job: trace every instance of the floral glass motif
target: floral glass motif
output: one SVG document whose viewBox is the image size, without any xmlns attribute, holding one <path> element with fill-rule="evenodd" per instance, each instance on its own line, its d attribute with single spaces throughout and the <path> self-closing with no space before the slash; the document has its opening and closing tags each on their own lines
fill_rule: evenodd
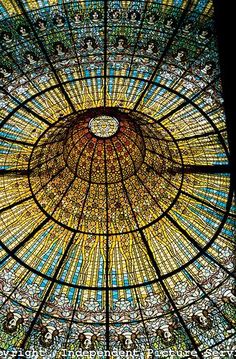
<svg viewBox="0 0 236 359">
<path fill-rule="evenodd" d="M 97 136 L 103 138 L 107 138 L 113 136 L 117 132 L 119 127 L 119 123 L 117 119 L 113 117 L 102 115 L 91 119 L 89 123 L 89 128 L 91 132 L 92 133 Z"/>
</svg>

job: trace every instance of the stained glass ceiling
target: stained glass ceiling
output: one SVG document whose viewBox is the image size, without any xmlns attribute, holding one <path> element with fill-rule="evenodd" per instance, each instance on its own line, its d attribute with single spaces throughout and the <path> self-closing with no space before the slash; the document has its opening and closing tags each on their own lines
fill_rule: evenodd
<svg viewBox="0 0 236 359">
<path fill-rule="evenodd" d="M 121 357 L 136 349 L 138 358 L 163 358 L 163 350 L 173 351 L 173 357 L 204 358 L 214 351 L 233 350 L 235 337 L 235 292 L 233 280 L 233 241 L 235 234 L 235 212 L 230 171 L 228 139 L 215 30 L 212 0 L 149 0 L 117 1 L 5 0 L 0 2 L 0 90 L 1 126 L 0 139 L 1 162 L 0 175 L 1 186 L 0 323 L 0 354 L 4 357 L 19 357 L 19 353 L 31 350 L 30 358 L 71 358 L 69 351 L 93 350 L 93 357 Z"/>
</svg>

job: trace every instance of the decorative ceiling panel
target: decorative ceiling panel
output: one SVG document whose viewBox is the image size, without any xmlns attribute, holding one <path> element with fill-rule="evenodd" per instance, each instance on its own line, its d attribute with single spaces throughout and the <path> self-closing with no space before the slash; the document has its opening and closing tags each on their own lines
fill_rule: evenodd
<svg viewBox="0 0 236 359">
<path fill-rule="evenodd" d="M 19 357 L 20 353 L 31 358 L 67 358 L 86 350 L 83 357 L 120 357 L 135 353 L 141 358 L 162 358 L 166 349 L 169 357 L 204 358 L 213 351 L 234 350 L 235 292 L 233 280 L 235 217 L 229 159 L 230 155 L 222 89 L 212 0 L 59 1 L 51 0 L 5 0 L 0 2 L 0 102 L 1 114 L 0 133 L 1 241 L 0 264 L 0 357 Z"/>
</svg>

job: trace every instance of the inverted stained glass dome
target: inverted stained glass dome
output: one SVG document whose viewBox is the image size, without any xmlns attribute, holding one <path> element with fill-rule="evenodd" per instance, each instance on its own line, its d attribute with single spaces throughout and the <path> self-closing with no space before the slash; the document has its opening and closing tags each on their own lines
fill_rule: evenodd
<svg viewBox="0 0 236 359">
<path fill-rule="evenodd" d="M 234 196 L 230 168 L 230 152 L 219 62 L 213 0 L 136 0 L 130 1 L 64 0 L 1 0 L 0 5 L 0 110 L 1 191 L 0 314 L 0 358 L 69 358 L 74 357 L 119 358 L 135 355 L 139 358 L 215 358 L 212 352 L 235 351 L 236 294 L 233 281 L 235 222 Z M 230 358 L 227 353 L 216 358 Z"/>
</svg>

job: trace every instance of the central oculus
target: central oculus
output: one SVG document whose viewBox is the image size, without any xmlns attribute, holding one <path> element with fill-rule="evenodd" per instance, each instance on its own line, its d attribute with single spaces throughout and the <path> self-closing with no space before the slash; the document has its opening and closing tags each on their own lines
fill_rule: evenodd
<svg viewBox="0 0 236 359">
<path fill-rule="evenodd" d="M 114 117 L 109 116 L 105 115 L 101 115 L 91 119 L 89 122 L 89 129 L 91 133 L 98 137 L 103 138 L 107 138 L 111 137 L 116 134 L 119 128 L 119 121 Z"/>
</svg>

